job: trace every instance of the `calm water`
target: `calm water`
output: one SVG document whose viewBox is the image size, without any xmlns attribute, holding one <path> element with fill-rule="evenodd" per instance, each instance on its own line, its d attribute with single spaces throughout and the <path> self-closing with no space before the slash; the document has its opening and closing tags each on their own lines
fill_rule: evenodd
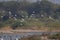
<svg viewBox="0 0 60 40">
<path fill-rule="evenodd" d="M 31 33 L 27 33 L 19 34 L 0 34 L 0 38 L 3 38 L 3 40 L 16 40 L 16 38 L 20 39 L 20 38 L 28 36 L 37 35 L 41 35 L 43 32 L 29 32 Z M 56 32 L 52 32 L 51 34 L 56 34 Z M 44 33 L 45 33 L 46 32 L 44 32 Z"/>
</svg>

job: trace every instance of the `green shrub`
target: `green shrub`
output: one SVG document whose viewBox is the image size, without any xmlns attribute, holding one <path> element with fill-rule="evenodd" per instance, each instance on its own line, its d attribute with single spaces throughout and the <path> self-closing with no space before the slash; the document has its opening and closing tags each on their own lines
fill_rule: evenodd
<svg viewBox="0 0 60 40">
<path fill-rule="evenodd" d="M 46 26 L 49 27 L 60 27 L 60 22 L 49 22 L 49 24 L 48 22 Z"/>
<path fill-rule="evenodd" d="M 4 27 L 5 26 L 4 23 L 0 23 L 0 28 Z"/>
<path fill-rule="evenodd" d="M 21 22 L 21 20 L 16 20 L 16 21 L 12 23 L 11 27 L 14 29 L 18 28 L 16 27 L 20 27 L 24 26 L 24 22 Z"/>
</svg>

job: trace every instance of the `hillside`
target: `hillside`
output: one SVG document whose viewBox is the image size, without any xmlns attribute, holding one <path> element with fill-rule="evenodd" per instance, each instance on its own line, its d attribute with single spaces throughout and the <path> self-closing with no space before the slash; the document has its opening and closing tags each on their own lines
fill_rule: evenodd
<svg viewBox="0 0 60 40">
<path fill-rule="evenodd" d="M 48 30 L 55 29 L 60 29 L 60 5 L 59 4 L 55 4 L 49 1 L 45 0 L 34 2 L 33 3 L 27 2 L 26 0 L 24 1 L 16 2 L 16 1 L 2 2 L 0 2 L 0 28 L 3 29 L 7 28 L 10 29 L 36 29 L 40 30 L 41 29 L 50 29 Z"/>
</svg>

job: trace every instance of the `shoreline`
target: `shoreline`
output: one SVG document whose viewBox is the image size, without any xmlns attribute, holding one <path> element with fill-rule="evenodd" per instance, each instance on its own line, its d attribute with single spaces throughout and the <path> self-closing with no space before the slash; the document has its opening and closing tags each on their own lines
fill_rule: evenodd
<svg viewBox="0 0 60 40">
<path fill-rule="evenodd" d="M 0 30 L 0 33 L 23 33 L 34 32 L 58 32 L 56 33 L 60 32 L 60 30 L 50 30 L 52 31 L 44 30 L 26 30 L 20 29 L 22 30 Z"/>
</svg>

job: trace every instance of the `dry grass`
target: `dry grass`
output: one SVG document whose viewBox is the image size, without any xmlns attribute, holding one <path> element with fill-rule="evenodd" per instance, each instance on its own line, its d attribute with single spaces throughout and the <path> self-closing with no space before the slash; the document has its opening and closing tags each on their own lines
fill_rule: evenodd
<svg viewBox="0 0 60 40">
<path fill-rule="evenodd" d="M 1 30 L 13 30 L 9 27 L 11 26 L 6 26 L 0 29 Z"/>
</svg>

